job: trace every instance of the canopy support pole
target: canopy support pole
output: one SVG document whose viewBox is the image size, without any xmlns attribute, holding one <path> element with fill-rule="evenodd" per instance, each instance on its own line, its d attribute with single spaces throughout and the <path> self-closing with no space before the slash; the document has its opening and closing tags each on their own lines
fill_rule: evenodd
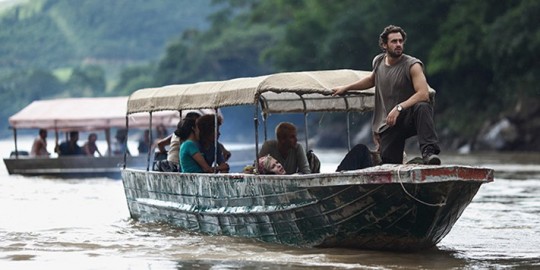
<svg viewBox="0 0 540 270">
<path fill-rule="evenodd" d="M 17 130 L 15 127 L 13 130 L 14 137 L 15 151 L 15 158 L 18 159 L 19 157 L 18 149 L 17 138 Z"/>
<path fill-rule="evenodd" d="M 259 134 L 259 122 L 258 118 L 259 112 L 259 107 L 257 102 L 255 105 L 254 112 L 254 116 L 253 121 L 254 119 L 255 135 L 255 156 L 256 158 L 253 165 L 254 165 L 255 172 L 256 170 L 258 175 L 258 169 L 259 149 L 259 140 L 258 142 Z"/>
<path fill-rule="evenodd" d="M 213 163 L 215 173 L 218 173 L 217 169 L 218 165 L 218 160 L 217 156 L 219 144 L 218 143 L 218 108 L 214 108 L 214 138 L 215 136 L 214 145 L 214 165 Z"/>
<path fill-rule="evenodd" d="M 59 152 L 59 143 L 58 145 L 59 138 L 59 134 L 58 129 L 56 125 L 56 121 L 55 123 L 55 143 L 54 152 L 57 153 Z"/>
<path fill-rule="evenodd" d="M 109 149 L 111 149 L 110 136 L 110 128 L 106 128 L 108 129 L 105 129 L 105 137 L 107 145 L 108 152 L 107 155 L 108 156 L 110 157 L 111 156 L 111 152 L 113 152 Z"/>
<path fill-rule="evenodd" d="M 308 139 L 308 130 L 307 117 L 308 113 L 307 112 L 307 108 L 305 100 L 300 94 L 299 97 L 301 100 L 303 105 L 304 119 L 304 125 L 305 143 L 305 148 L 306 154 L 309 150 Z"/>
<path fill-rule="evenodd" d="M 261 117 L 263 121 L 264 127 L 263 125 L 264 135 L 264 141 L 268 140 L 267 130 L 267 126 L 266 122 L 268 114 L 267 116 L 267 114 L 263 112 L 261 115 Z M 257 100 L 259 100 L 261 108 L 267 108 L 268 106 L 267 102 L 266 101 L 263 96 L 259 95 L 258 97 L 257 95 Z M 257 110 L 255 118 L 259 119 L 258 118 L 259 106 L 260 105 L 256 104 L 256 108 Z M 258 140 L 258 137 L 257 138 Z"/>
<path fill-rule="evenodd" d="M 348 147 L 348 151 L 352 150 L 351 149 L 351 145 L 350 132 L 350 113 L 348 110 L 346 119 L 347 123 L 347 126 L 346 124 L 347 130 L 347 137 Z"/>
<path fill-rule="evenodd" d="M 268 140 L 268 136 L 267 132 L 268 134 L 267 123 L 267 119 L 268 115 L 266 113 L 262 113 L 262 119 L 263 125 L 264 137 L 264 141 L 267 141 Z"/>
<path fill-rule="evenodd" d="M 147 164 L 146 171 L 149 171 L 150 162 L 151 156 L 151 152 L 153 139 L 152 124 L 153 114 L 151 110 L 150 112 L 149 127 L 149 131 L 150 143 L 148 147 L 147 156 Z"/>
<path fill-rule="evenodd" d="M 350 113 L 348 101 L 344 96 L 344 100 L 346 108 L 346 121 L 347 135 L 348 151 L 352 150 L 351 149 L 350 129 Z"/>
<path fill-rule="evenodd" d="M 305 150 L 307 154 L 307 151 L 309 151 L 308 138 L 308 126 L 307 121 L 308 115 L 305 111 L 304 114 L 304 121 L 305 137 Z"/>
<path fill-rule="evenodd" d="M 123 169 L 126 169 L 127 159 L 127 141 L 129 130 L 129 119 L 127 114 L 126 117 L 126 137 L 123 143 L 124 145 L 124 150 L 123 165 Z"/>
</svg>

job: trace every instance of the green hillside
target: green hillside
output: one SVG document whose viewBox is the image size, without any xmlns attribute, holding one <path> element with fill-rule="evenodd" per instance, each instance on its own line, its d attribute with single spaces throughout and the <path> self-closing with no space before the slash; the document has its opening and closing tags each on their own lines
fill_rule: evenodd
<svg viewBox="0 0 540 270">
<path fill-rule="evenodd" d="M 81 0 L 77 1 L 65 0 L 32 0 L 4 11 L 0 18 L 0 52 L 2 56 L 0 70 L 2 72 L 32 68 L 40 68 L 49 69 L 75 65 L 82 63 L 126 64 L 157 59 L 163 52 L 168 40 L 175 36 L 179 36 L 184 30 L 193 28 L 200 29 L 207 27 L 206 18 L 212 11 L 210 0 L 166 0 L 152 1 L 130 0 Z"/>
<path fill-rule="evenodd" d="M 111 90 L 120 72 L 128 67 L 157 62 L 162 58 L 168 43 L 178 38 L 187 30 L 194 32 L 203 31 L 209 27 L 207 17 L 217 9 L 211 0 L 159 0 L 153 1 L 131 0 L 30 0 L 0 1 L 0 81 L 0 137 L 9 135 L 7 118 L 34 100 L 71 96 L 90 96 L 119 95 Z"/>
</svg>

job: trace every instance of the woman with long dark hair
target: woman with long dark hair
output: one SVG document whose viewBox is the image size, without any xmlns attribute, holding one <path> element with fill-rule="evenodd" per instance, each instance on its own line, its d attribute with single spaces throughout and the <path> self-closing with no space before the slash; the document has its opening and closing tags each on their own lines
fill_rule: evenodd
<svg viewBox="0 0 540 270">
<path fill-rule="evenodd" d="M 200 149 L 201 145 L 199 141 L 199 129 L 197 123 L 194 119 L 185 119 L 181 127 L 174 132 L 183 142 L 180 148 L 179 156 L 181 172 L 188 173 L 201 173 L 228 172 L 229 168 L 228 163 L 223 163 L 214 168 L 209 165 Z"/>
</svg>

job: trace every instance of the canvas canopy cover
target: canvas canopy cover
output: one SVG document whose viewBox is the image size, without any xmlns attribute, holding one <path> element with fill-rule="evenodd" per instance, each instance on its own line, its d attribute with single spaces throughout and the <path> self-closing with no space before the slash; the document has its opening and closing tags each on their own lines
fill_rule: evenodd
<svg viewBox="0 0 540 270">
<path fill-rule="evenodd" d="M 126 124 L 126 114 L 128 97 L 101 97 L 97 98 L 69 98 L 49 100 L 41 100 L 33 102 L 9 118 L 10 127 L 15 129 L 34 128 L 81 131 L 106 129 L 109 128 L 125 128 Z M 174 111 L 154 113 L 152 119 L 153 126 L 161 124 L 168 126 L 175 126 L 179 120 L 179 113 Z M 130 127 L 148 128 L 149 124 L 149 114 L 134 114 L 129 116 L 129 123 Z"/>
<path fill-rule="evenodd" d="M 156 88 L 141 89 L 135 92 L 129 97 L 128 106 L 128 114 L 153 111 L 199 109 L 204 108 L 216 108 L 229 106 L 255 104 L 260 101 L 262 105 L 263 112 L 270 113 L 285 113 L 315 111 L 367 111 L 373 109 L 374 103 L 374 88 L 362 91 L 349 91 L 345 96 L 331 97 L 333 87 L 348 84 L 367 76 L 369 71 L 341 70 L 314 71 L 279 73 L 271 75 L 235 79 L 231 80 L 167 86 Z"/>
</svg>

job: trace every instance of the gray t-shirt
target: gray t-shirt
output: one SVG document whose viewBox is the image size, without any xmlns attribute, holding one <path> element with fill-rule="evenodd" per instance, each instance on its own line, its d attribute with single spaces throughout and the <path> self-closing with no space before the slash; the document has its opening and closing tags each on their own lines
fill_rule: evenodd
<svg viewBox="0 0 540 270">
<path fill-rule="evenodd" d="M 410 73 L 410 69 L 413 64 L 420 63 L 423 67 L 423 63 L 418 59 L 405 54 L 403 56 L 399 62 L 391 66 L 387 66 L 384 60 L 385 54 L 380 54 L 373 59 L 373 69 L 375 82 L 375 110 L 374 110 L 372 126 L 374 132 L 380 133 L 387 129 L 386 120 L 389 112 L 398 104 L 406 100 L 414 94 L 415 92 Z"/>
<path fill-rule="evenodd" d="M 296 148 L 289 150 L 288 155 L 286 159 L 280 154 L 276 140 L 267 140 L 263 145 L 259 153 L 259 157 L 265 156 L 269 154 L 279 162 L 284 168 L 287 174 L 301 173 L 308 174 L 310 173 L 310 168 L 307 159 L 306 153 L 301 145 L 297 143 Z"/>
</svg>

